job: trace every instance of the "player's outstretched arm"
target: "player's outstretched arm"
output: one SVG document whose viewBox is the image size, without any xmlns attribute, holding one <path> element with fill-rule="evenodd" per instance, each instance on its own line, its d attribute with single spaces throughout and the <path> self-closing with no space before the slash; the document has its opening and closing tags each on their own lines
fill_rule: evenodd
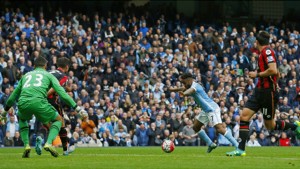
<svg viewBox="0 0 300 169">
<path fill-rule="evenodd" d="M 188 96 L 192 94 L 196 91 L 193 87 L 190 88 L 184 91 L 180 91 L 179 94 L 181 97 Z"/>
<path fill-rule="evenodd" d="M 169 91 L 174 92 L 184 91 L 185 89 L 185 87 L 171 87 L 170 86 Z"/>
<path fill-rule="evenodd" d="M 18 85 L 14 90 L 8 99 L 5 106 L 4 110 L 7 111 L 8 111 L 17 99 L 19 96 L 21 92 L 23 83 L 22 84 L 23 78 L 20 79 L 22 80 L 20 80 Z"/>
</svg>

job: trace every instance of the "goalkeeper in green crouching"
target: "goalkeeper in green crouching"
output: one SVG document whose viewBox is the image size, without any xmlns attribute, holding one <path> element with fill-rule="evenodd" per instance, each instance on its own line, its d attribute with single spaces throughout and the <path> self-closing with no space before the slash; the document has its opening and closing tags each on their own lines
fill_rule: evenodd
<svg viewBox="0 0 300 169">
<path fill-rule="evenodd" d="M 64 89 L 59 83 L 57 79 L 53 75 L 46 71 L 47 61 L 44 57 L 37 57 L 34 62 L 35 69 L 32 71 L 25 74 L 21 79 L 18 85 L 12 93 L 6 102 L 5 111 L 8 111 L 14 103 L 18 98 L 18 104 L 17 104 L 19 112 L 18 112 L 21 137 L 24 143 L 25 148 L 22 158 L 29 158 L 31 148 L 29 144 L 29 129 L 28 122 L 32 117 L 33 114 L 41 122 L 46 125 L 50 125 L 50 130 L 48 136 L 47 141 L 44 146 L 44 150 L 49 151 L 53 157 L 58 157 L 58 153 L 52 145 L 53 140 L 56 138 L 59 132 L 62 125 L 63 118 L 59 115 L 55 108 L 48 102 L 47 98 L 47 94 L 50 88 L 53 88 L 67 105 L 73 108 L 80 114 L 86 114 L 86 112 L 78 106 L 76 104 L 72 98 L 66 93 Z"/>
</svg>

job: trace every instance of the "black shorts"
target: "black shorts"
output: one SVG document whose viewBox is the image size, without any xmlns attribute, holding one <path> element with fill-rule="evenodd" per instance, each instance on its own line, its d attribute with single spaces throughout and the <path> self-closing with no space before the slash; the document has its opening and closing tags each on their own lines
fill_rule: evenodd
<svg viewBox="0 0 300 169">
<path fill-rule="evenodd" d="M 248 108 L 256 112 L 257 112 L 260 108 L 264 119 L 269 120 L 274 119 L 275 111 L 275 109 L 277 105 L 279 99 L 279 95 L 278 91 L 274 91 L 273 89 L 263 89 L 255 88 L 253 94 L 246 103 L 244 108 Z"/>
</svg>

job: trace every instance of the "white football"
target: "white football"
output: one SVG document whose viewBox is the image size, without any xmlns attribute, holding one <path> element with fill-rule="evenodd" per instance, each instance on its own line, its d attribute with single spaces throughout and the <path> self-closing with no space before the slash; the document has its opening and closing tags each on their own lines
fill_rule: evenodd
<svg viewBox="0 0 300 169">
<path fill-rule="evenodd" d="M 173 152 L 175 148 L 175 143 L 174 145 L 173 141 L 169 140 L 164 140 L 161 146 L 163 151 L 167 153 L 169 153 Z"/>
</svg>

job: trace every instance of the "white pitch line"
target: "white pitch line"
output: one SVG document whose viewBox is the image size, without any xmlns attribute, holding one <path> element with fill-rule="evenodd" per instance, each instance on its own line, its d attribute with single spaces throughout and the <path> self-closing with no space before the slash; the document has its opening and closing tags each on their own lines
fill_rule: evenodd
<svg viewBox="0 0 300 169">
<path fill-rule="evenodd" d="M 263 159 L 267 159 L 284 160 L 299 160 L 300 162 L 300 158 L 289 158 L 271 157 L 258 157 L 254 156 L 238 157 L 230 157 L 223 155 L 225 156 L 221 156 L 203 155 L 188 155 L 189 157 L 206 158 L 246 158 Z M 157 155 L 155 154 L 81 154 L 77 154 L 75 153 L 71 155 L 74 156 L 72 155 L 79 156 L 124 156 L 128 157 L 131 156 L 135 156 L 156 157 L 154 156 L 161 157 L 167 157 L 168 155 L 166 154 Z M 177 155 L 169 155 L 170 158 L 171 157 L 181 157 L 183 156 L 179 154 Z M 183 155 L 186 157 L 187 157 L 187 155 Z"/>
<path fill-rule="evenodd" d="M 87 153 L 89 154 L 83 153 L 78 154 L 74 153 L 71 153 L 73 154 L 69 157 L 76 156 L 104 156 L 119 157 L 123 157 L 121 156 L 128 157 L 132 156 L 135 157 L 141 156 L 148 157 L 181 157 L 183 156 L 179 154 L 173 155 L 175 154 L 160 154 L 162 155 L 156 154 L 101 154 L 95 153 L 97 154 L 93 154 Z M 184 155 L 184 157 L 188 157 L 205 158 L 227 158 L 231 159 L 235 158 L 246 159 L 265 159 L 284 160 L 289 160 L 300 161 L 300 158 L 289 158 L 271 157 L 259 157 L 255 156 L 237 157 L 230 157 L 223 155 L 225 156 L 214 156 L 211 154 L 209 155 Z M 23 153 L 2 153 L 4 154 L 0 154 L 0 158 L 1 156 L 14 155 L 18 155 Z M 50 154 L 42 154 L 45 155 L 49 155 L 50 157 Z"/>
</svg>

